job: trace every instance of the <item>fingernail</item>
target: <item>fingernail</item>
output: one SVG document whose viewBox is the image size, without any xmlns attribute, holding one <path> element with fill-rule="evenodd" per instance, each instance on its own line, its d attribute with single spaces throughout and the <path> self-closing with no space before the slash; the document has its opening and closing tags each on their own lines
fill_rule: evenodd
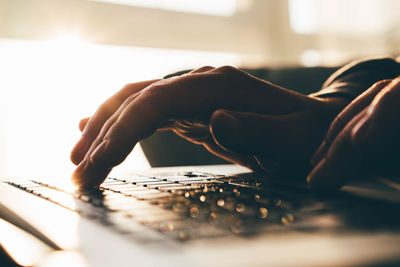
<svg viewBox="0 0 400 267">
<path fill-rule="evenodd" d="M 94 165 L 98 165 L 101 160 L 101 159 L 104 155 L 105 150 L 108 143 L 106 140 L 103 140 L 102 143 L 100 143 L 92 153 L 89 158 L 91 164 Z"/>
<path fill-rule="evenodd" d="M 321 159 L 324 156 L 327 144 L 325 140 L 324 140 L 313 155 L 311 161 L 311 163 L 312 165 L 316 165 Z"/>
</svg>

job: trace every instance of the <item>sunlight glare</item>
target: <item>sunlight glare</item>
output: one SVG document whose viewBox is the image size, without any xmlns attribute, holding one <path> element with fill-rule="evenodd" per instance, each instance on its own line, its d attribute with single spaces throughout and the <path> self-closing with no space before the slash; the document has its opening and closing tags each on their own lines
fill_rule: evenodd
<svg viewBox="0 0 400 267">
<path fill-rule="evenodd" d="M 199 67 L 203 65 L 239 65 L 240 59 L 238 55 L 231 53 L 210 52 L 136 47 L 100 45 L 89 43 L 78 35 L 57 35 L 45 41 L 0 39 L 0 113 L 0 176 L 18 178 L 18 177 L 31 178 L 45 176 L 69 178 L 75 167 L 69 160 L 70 151 L 80 136 L 78 125 L 80 119 L 92 115 L 102 102 L 128 83 L 157 78 L 179 70 Z M 138 144 L 126 161 L 117 168 L 117 172 L 146 169 L 150 166 Z"/>
<path fill-rule="evenodd" d="M 59 45 L 67 46 L 74 45 L 82 45 L 86 43 L 79 34 L 75 33 L 67 33 L 63 34 L 57 34 L 52 38 L 50 40 L 58 44 Z"/>
</svg>

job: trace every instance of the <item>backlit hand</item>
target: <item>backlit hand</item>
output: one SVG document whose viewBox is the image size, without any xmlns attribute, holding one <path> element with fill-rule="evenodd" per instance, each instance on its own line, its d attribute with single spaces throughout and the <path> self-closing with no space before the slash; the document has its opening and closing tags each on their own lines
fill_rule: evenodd
<svg viewBox="0 0 400 267">
<path fill-rule="evenodd" d="M 130 152 L 137 142 L 149 136 L 158 129 L 171 129 L 187 139 L 202 144 L 213 153 L 232 161 L 252 168 L 256 168 L 269 160 L 277 161 L 283 166 L 295 169 L 309 161 L 312 152 L 321 140 L 330 122 L 344 104 L 326 99 L 321 99 L 305 96 L 285 89 L 256 78 L 233 67 L 226 66 L 221 68 L 204 67 L 182 76 L 167 79 L 142 82 L 128 85 L 100 106 L 92 117 L 81 121 L 80 126 L 84 130 L 81 138 L 71 153 L 71 160 L 78 165 L 72 177 L 75 183 L 86 188 L 99 186 L 114 166 L 120 164 Z"/>
<path fill-rule="evenodd" d="M 353 176 L 372 171 L 387 174 L 400 174 L 399 162 L 400 136 L 400 77 L 390 81 L 382 81 L 377 83 L 364 93 L 357 98 L 342 111 L 333 122 L 324 141 L 313 157 L 313 163 L 315 166 L 308 178 L 310 185 L 315 188 L 322 189 L 337 189 Z"/>
</svg>

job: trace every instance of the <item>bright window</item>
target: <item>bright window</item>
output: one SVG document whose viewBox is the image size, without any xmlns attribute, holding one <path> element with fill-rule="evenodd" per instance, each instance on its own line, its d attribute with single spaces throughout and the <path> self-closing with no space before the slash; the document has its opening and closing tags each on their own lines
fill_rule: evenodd
<svg viewBox="0 0 400 267">
<path fill-rule="evenodd" d="M 240 65 L 239 57 L 231 53 L 202 52 L 198 51 L 98 45 L 90 44 L 80 40 L 78 36 L 58 36 L 56 40 L 48 41 L 36 41 L 0 39 L 0 177 L 29 177 L 43 175 L 50 177 L 69 178 L 64 176 L 72 173 L 74 167 L 69 158 L 70 151 L 79 137 L 78 123 L 81 118 L 91 115 L 100 104 L 122 87 L 126 83 L 156 78 L 183 69 L 199 67 L 203 65 L 212 65 L 216 66 L 225 64 Z M 140 157 L 141 151 L 138 145 L 132 156 L 116 169 L 129 171 L 146 168 L 147 161 Z"/>
<path fill-rule="evenodd" d="M 211 15 L 222 16 L 229 16 L 233 15 L 236 9 L 236 0 L 171 0 L 92 0 L 94 1 L 112 3 L 116 4 L 129 5 L 148 8 L 161 9 L 168 10 L 191 13 L 195 13 Z"/>
<path fill-rule="evenodd" d="M 302 34 L 310 34 L 314 33 L 317 29 L 317 9 L 316 0 L 289 0 L 289 13 L 290 25 L 292 29 L 295 33 Z"/>
<path fill-rule="evenodd" d="M 329 34 L 342 35 L 354 37 L 363 37 L 389 33 L 398 29 L 400 13 L 399 4 L 399 0 L 306 0 L 289 0 L 289 10 L 290 26 L 295 33 L 302 34 Z"/>
</svg>

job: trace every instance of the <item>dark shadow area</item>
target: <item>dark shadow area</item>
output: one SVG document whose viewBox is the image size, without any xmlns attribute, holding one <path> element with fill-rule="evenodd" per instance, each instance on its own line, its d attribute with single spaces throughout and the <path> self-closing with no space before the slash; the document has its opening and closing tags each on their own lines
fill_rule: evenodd
<svg viewBox="0 0 400 267">
<path fill-rule="evenodd" d="M 185 140 L 176 135 L 172 132 L 156 132 L 150 137 L 142 141 L 141 144 L 143 150 L 152 167 L 180 166 L 224 164 L 228 162 L 213 155 L 200 145 L 196 145 Z M 318 91 L 324 82 L 338 68 L 316 67 L 311 68 L 297 67 L 290 68 L 274 69 L 261 68 L 257 69 L 242 69 L 245 71 L 259 78 L 303 94 L 309 94 Z M 188 72 L 188 70 L 165 76 L 166 78 L 183 74 Z"/>
<path fill-rule="evenodd" d="M 21 265 L 19 265 L 16 263 L 14 261 L 7 253 L 1 245 L 0 246 L 0 266 L 5 267 L 21 267 Z"/>
</svg>

